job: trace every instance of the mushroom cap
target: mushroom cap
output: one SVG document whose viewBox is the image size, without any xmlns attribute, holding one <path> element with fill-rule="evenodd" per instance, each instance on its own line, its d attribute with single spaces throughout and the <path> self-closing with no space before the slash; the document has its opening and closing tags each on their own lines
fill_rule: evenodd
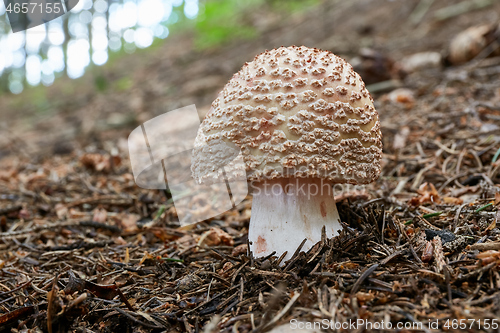
<svg viewBox="0 0 500 333">
<path fill-rule="evenodd" d="M 266 180 L 292 177 L 325 179 L 332 183 L 367 184 L 377 179 L 381 169 L 382 142 L 378 114 L 373 105 L 373 100 L 361 78 L 346 61 L 330 52 L 313 48 L 290 46 L 271 50 L 257 55 L 253 61 L 245 64 L 232 78 L 221 91 L 201 124 L 195 146 L 211 145 L 226 142 L 241 149 L 245 165 L 248 180 L 257 182 Z M 213 169 L 216 162 L 198 156 L 192 168 L 194 178 L 200 179 Z M 219 154 L 225 158 L 233 154 Z"/>
<path fill-rule="evenodd" d="M 245 166 L 240 156 L 240 149 L 230 142 L 226 142 L 220 139 L 216 139 L 208 142 L 207 143 L 202 131 L 198 131 L 191 159 L 191 171 L 194 179 L 202 184 L 209 185 L 223 182 L 225 180 L 233 182 L 247 179 L 246 178 Z"/>
</svg>

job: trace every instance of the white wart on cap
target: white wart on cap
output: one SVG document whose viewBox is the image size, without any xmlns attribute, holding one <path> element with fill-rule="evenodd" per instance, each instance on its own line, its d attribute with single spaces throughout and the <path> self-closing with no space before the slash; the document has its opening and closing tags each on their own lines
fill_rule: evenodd
<svg viewBox="0 0 500 333">
<path fill-rule="evenodd" d="M 302 240 L 307 239 L 305 250 L 321 239 L 321 227 L 326 226 L 327 236 L 333 236 L 341 229 L 332 191 L 326 192 L 325 184 L 367 184 L 377 179 L 381 169 L 382 142 L 378 114 L 373 105 L 373 100 L 360 77 L 346 61 L 330 52 L 312 48 L 291 46 L 267 51 L 257 56 L 232 77 L 213 103 L 200 128 L 197 143 L 211 145 L 221 141 L 236 145 L 242 151 L 248 179 L 254 191 L 249 236 L 254 256 L 264 256 L 276 250 L 278 256 L 286 250 L 289 258 Z M 309 187 L 304 194 L 300 188 L 313 183 L 320 187 L 316 194 Z M 204 165 L 198 164 L 193 170 L 202 170 Z"/>
</svg>

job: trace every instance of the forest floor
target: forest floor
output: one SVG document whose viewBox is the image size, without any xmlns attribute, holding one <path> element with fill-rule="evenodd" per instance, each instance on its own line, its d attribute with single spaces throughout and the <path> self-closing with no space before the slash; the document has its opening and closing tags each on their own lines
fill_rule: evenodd
<svg viewBox="0 0 500 333">
<path fill-rule="evenodd" d="M 2 95 L 0 108 L 0 332 L 264 332 L 289 321 L 346 323 L 358 320 L 406 325 L 400 332 L 467 331 L 496 331 L 500 324 L 500 156 L 500 63 L 498 34 L 482 45 L 485 34 L 474 34 L 461 49 L 482 51 L 459 64 L 450 54 L 451 39 L 471 26 L 500 23 L 500 1 L 435 1 L 429 0 L 387 1 L 354 0 L 350 1 L 323 1 L 319 5 L 290 14 L 262 7 L 245 15 L 245 20 L 259 31 L 256 39 L 238 40 L 202 51 L 194 47 L 192 31 L 173 34 L 160 46 L 123 57 L 76 80 L 58 79 L 52 87 L 32 88 L 17 96 Z M 225 214 L 190 227 L 180 227 L 169 192 L 141 189 L 135 184 L 129 161 L 127 137 L 137 125 L 167 111 L 193 104 L 205 115 L 217 93 L 240 67 L 262 51 L 284 45 L 304 45 L 332 51 L 352 63 L 368 85 L 380 116 L 384 149 L 382 176 L 363 190 L 344 193 L 336 199 L 341 219 L 348 224 L 340 236 L 322 241 L 306 253 L 298 253 L 282 267 L 273 259 L 254 259 L 247 256 L 247 235 L 251 204 L 250 197 Z"/>
</svg>

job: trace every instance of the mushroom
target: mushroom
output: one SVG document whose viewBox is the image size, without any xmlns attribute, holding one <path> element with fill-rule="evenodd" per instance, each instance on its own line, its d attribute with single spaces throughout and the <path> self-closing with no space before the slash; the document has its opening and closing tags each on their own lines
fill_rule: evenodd
<svg viewBox="0 0 500 333">
<path fill-rule="evenodd" d="M 301 243 L 306 240 L 301 250 L 308 250 L 321 239 L 323 226 L 328 237 L 336 236 L 342 229 L 334 198 L 334 184 L 367 184 L 377 179 L 381 169 L 382 142 L 378 114 L 373 105 L 373 100 L 360 77 L 346 61 L 330 52 L 312 48 L 291 46 L 274 49 L 258 55 L 233 76 L 215 100 L 200 127 L 195 145 L 200 149 L 203 145 L 220 147 L 221 142 L 241 150 L 247 177 L 253 196 L 249 233 L 250 248 L 255 257 L 264 257 L 274 252 L 278 257 L 287 251 L 284 261 L 291 257 Z M 192 170 L 193 176 L 199 179 L 207 176 L 207 164 L 204 158 L 193 159 Z M 209 171 L 213 171 L 221 164 L 213 161 L 218 157 L 211 156 L 213 166 Z M 225 162 L 234 153 L 220 154 Z"/>
</svg>

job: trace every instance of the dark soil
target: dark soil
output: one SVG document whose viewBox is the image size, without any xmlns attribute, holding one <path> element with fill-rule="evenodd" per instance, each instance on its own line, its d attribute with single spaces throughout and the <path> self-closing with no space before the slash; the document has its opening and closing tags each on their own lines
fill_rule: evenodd
<svg viewBox="0 0 500 333">
<path fill-rule="evenodd" d="M 451 39 L 470 26 L 500 22 L 500 1 L 475 1 L 461 13 L 455 11 L 460 1 L 381 1 L 356 0 L 352 1 L 324 1 L 321 5 L 292 15 L 262 7 L 247 16 L 258 29 L 259 38 L 201 51 L 194 48 L 192 32 L 185 32 L 169 37 L 163 45 L 118 60 L 75 81 L 60 79 L 51 88 L 33 88 L 18 96 L 1 96 L 0 149 L 0 332 L 262 332 L 295 319 L 300 321 L 345 323 L 362 319 L 376 323 L 407 324 L 401 331 L 498 331 L 492 323 L 500 324 L 500 233 L 498 226 L 500 215 L 500 58 L 494 54 L 499 40 L 464 64 L 452 64 L 448 56 Z M 345 229 L 339 237 L 323 240 L 307 253 L 298 253 L 282 267 L 276 258 L 252 259 L 246 249 L 251 197 L 224 215 L 189 227 L 180 227 L 168 191 L 144 190 L 135 185 L 128 159 L 127 137 L 131 130 L 150 118 L 192 103 L 205 115 L 217 93 L 245 61 L 266 49 L 293 44 L 328 49 L 352 62 L 368 84 L 381 120 L 384 142 L 383 172 L 378 181 L 362 190 L 347 192 L 338 197 L 338 207 Z M 409 70 L 407 56 L 426 51 L 439 52 L 442 60 L 434 66 Z M 96 82 L 105 82 L 106 89 L 98 90 Z M 428 325 L 438 320 L 438 330 Z M 357 327 L 358 332 L 377 330 Z"/>
</svg>

